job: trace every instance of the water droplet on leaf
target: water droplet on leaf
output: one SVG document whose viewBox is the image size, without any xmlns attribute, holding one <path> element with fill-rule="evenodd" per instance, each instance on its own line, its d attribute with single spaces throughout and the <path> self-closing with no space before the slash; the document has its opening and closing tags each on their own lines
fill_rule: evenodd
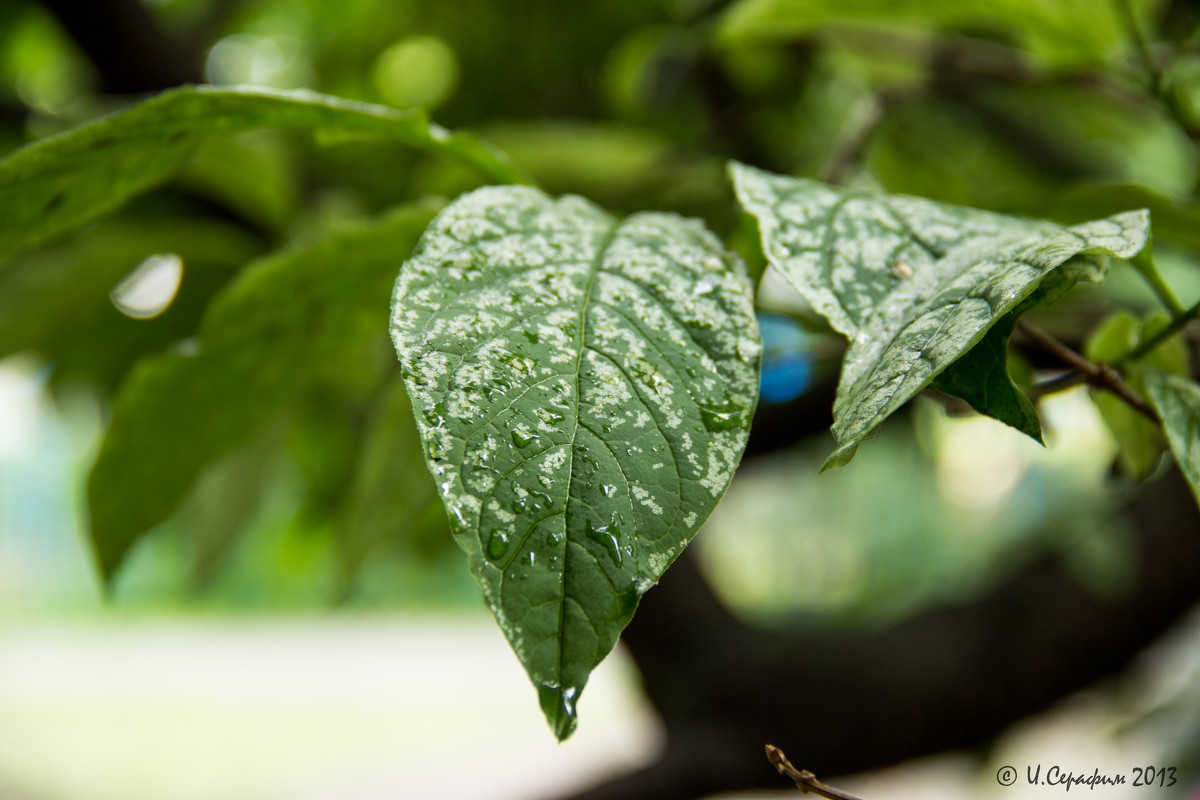
<svg viewBox="0 0 1200 800">
<path fill-rule="evenodd" d="M 508 544 L 508 538 L 505 534 L 498 532 L 494 532 L 490 537 L 487 544 L 487 554 L 490 559 L 494 561 L 501 559 L 506 551 Z"/>
<path fill-rule="evenodd" d="M 589 521 L 585 527 L 585 533 L 588 538 L 602 545 L 616 566 L 622 566 L 623 558 L 619 543 L 620 531 L 615 519 L 608 524 L 601 526 L 595 526 Z"/>
<path fill-rule="evenodd" d="M 561 687 L 554 683 L 538 684 L 539 703 L 557 738 L 562 741 L 571 735 L 577 725 L 577 714 L 576 707 L 581 687 Z"/>
<path fill-rule="evenodd" d="M 718 403 L 697 403 L 703 426 L 710 432 L 718 432 L 739 428 L 744 423 L 744 409 L 727 395 L 723 401 Z"/>
<path fill-rule="evenodd" d="M 544 424 L 551 425 L 564 419 L 563 415 L 545 408 L 539 408 L 535 413 Z"/>
</svg>

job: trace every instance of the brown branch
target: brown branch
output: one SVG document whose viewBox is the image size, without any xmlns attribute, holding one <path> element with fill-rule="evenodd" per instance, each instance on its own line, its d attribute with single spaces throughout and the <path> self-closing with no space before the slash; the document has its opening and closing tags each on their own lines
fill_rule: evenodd
<svg viewBox="0 0 1200 800">
<path fill-rule="evenodd" d="M 1088 384 L 1110 392 L 1119 397 L 1132 408 L 1157 424 L 1160 420 L 1147 402 L 1125 382 L 1121 373 L 1106 364 L 1093 362 L 1046 332 L 1024 320 L 1017 322 L 1017 328 L 1024 337 L 1034 344 L 1080 374 Z"/>
<path fill-rule="evenodd" d="M 807 770 L 798 770 L 788 760 L 782 750 L 772 744 L 765 744 L 765 751 L 768 759 L 781 774 L 793 780 L 801 791 L 805 793 L 813 793 L 831 800 L 859 800 L 861 799 L 823 783 L 817 779 L 813 773 Z"/>
</svg>

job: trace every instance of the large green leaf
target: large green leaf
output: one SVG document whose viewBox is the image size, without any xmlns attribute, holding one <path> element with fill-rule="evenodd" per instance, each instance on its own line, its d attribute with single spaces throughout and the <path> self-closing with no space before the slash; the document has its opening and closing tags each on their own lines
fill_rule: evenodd
<svg viewBox="0 0 1200 800">
<path fill-rule="evenodd" d="M 1077 255 L 1113 255 L 1128 259 L 1143 249 L 1149 237 L 1149 219 L 1143 210 L 1066 228 L 1051 223 L 1005 216 L 911 197 L 844 191 L 812 181 L 774 175 L 735 163 L 730 167 L 739 201 L 759 222 L 765 256 L 819 312 L 850 339 L 835 402 L 833 430 L 839 446 L 828 465 L 846 463 L 860 440 L 983 338 L 989 329 L 1033 292 L 1048 273 Z"/>
<path fill-rule="evenodd" d="M 578 197 L 553 200 L 535 189 L 484 188 L 456 200 L 432 223 L 414 257 L 402 269 L 394 295 L 392 331 L 425 450 L 454 532 L 488 604 L 531 678 L 555 735 L 565 739 L 575 726 L 575 704 L 592 668 L 610 652 L 639 601 L 688 543 L 723 494 L 744 449 L 756 396 L 760 343 L 744 266 L 698 223 L 672 215 L 645 212 L 620 221 Z"/>
<path fill-rule="evenodd" d="M 972 244 L 952 250 L 938 261 L 933 280 L 919 282 L 913 294 L 888 297 L 849 346 L 835 401 L 833 431 L 839 447 L 829 460 L 835 464 L 851 457 L 859 441 L 983 337 L 991 326 L 1028 296 L 1047 273 L 1077 254 L 1103 254 L 1127 258 L 1137 253 L 1145 243 L 1149 222 L 1146 212 L 1131 212 L 1073 227 L 1055 234 L 1003 244 L 990 241 L 985 248 Z"/>
<path fill-rule="evenodd" d="M 730 172 L 740 205 L 758 221 L 765 256 L 837 331 L 852 337 L 887 296 L 909 290 L 915 277 L 940 271 L 936 264 L 941 255 L 971 243 L 985 251 L 988 244 L 1059 230 L 1054 224 L 1011 217 L 910 196 L 847 191 L 815 181 L 778 175 L 731 161 Z"/>
<path fill-rule="evenodd" d="M 92 540 L 103 576 L 110 578 L 137 537 L 174 513 L 202 469 L 240 444 L 274 418 L 320 371 L 332 363 L 355 369 L 352 358 L 368 348 L 383 333 L 384 323 L 377 310 L 380 297 L 386 297 L 397 262 L 407 257 L 434 210 L 419 205 L 400 209 L 378 222 L 360 225 L 309 248 L 271 256 L 247 267 L 210 305 L 198 335 L 186 349 L 139 362 L 122 386 L 114 404 L 113 416 L 87 484 Z"/>
<path fill-rule="evenodd" d="M 1148 367 L 1139 370 L 1146 388 L 1146 397 L 1160 418 L 1170 449 L 1198 500 L 1200 502 L 1200 385 L 1186 377 Z"/>
<path fill-rule="evenodd" d="M 256 88 L 227 88 L 188 86 L 166 92 L 135 106 L 34 143 L 0 161 L 0 258 L 90 221 L 169 177 L 205 136 L 266 127 L 308 129 L 330 136 L 392 140 L 437 152 L 468 163 L 489 178 L 502 182 L 526 182 L 524 175 L 505 155 L 466 133 L 452 133 L 430 122 L 421 110 L 402 111 L 305 92 L 285 92 Z"/>
</svg>

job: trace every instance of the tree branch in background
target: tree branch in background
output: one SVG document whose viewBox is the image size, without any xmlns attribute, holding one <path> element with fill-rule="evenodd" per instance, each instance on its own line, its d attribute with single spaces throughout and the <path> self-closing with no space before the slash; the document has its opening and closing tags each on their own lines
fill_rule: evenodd
<svg viewBox="0 0 1200 800">
<path fill-rule="evenodd" d="M 1200 537 L 1196 537 L 1197 509 L 1186 483 L 1175 472 L 1146 487 L 1124 510 L 1136 534 L 1136 573 L 1120 596 L 1098 594 L 1080 585 L 1056 556 L 1042 557 L 971 603 L 928 610 L 881 631 L 792 632 L 759 630 L 737 621 L 712 592 L 687 550 L 644 601 L 622 639 L 641 671 L 646 694 L 663 719 L 668 740 L 658 763 L 574 795 L 573 800 L 691 800 L 719 792 L 772 787 L 778 781 L 763 765 L 759 742 L 778 742 L 818 774 L 834 776 L 875 769 L 935 753 L 985 744 L 1012 724 L 1121 669 L 1196 604 L 1200 589 Z"/>
<path fill-rule="evenodd" d="M 101 78 L 101 91 L 117 94 L 135 94 L 151 92 L 183 84 L 202 82 L 202 50 L 171 41 L 161 29 L 146 6 L 138 0 L 41 0 L 43 6 L 51 12 L 96 68 Z"/>
</svg>

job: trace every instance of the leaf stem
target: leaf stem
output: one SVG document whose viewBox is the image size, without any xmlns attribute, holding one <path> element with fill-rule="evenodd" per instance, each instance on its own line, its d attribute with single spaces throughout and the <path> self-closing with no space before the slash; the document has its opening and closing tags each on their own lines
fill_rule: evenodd
<svg viewBox="0 0 1200 800">
<path fill-rule="evenodd" d="M 1125 382 L 1120 372 L 1106 364 L 1093 362 L 1060 341 L 1048 333 L 1024 320 L 1019 320 L 1016 327 L 1025 338 L 1080 374 L 1079 382 L 1084 382 L 1117 395 L 1133 409 L 1157 423 L 1159 419 L 1147 402 Z"/>
<path fill-rule="evenodd" d="M 1175 317 L 1185 313 L 1185 309 L 1160 274 L 1154 261 L 1152 247 L 1148 244 L 1131 262 L 1135 268 L 1171 315 Z"/>
<path fill-rule="evenodd" d="M 1200 318 L 1200 301 L 1178 314 L 1165 326 L 1149 338 L 1116 360 L 1112 365 L 1116 368 L 1120 368 L 1125 364 L 1143 357 L 1152 351 L 1169 338 L 1181 330 L 1194 319 Z"/>
<path fill-rule="evenodd" d="M 783 775 L 793 780 L 802 792 L 816 794 L 829 800 L 861 800 L 854 796 L 827 785 L 818 780 L 813 773 L 807 770 L 798 770 L 787 759 L 782 750 L 770 744 L 765 744 L 765 750 L 768 760 Z"/>
</svg>

